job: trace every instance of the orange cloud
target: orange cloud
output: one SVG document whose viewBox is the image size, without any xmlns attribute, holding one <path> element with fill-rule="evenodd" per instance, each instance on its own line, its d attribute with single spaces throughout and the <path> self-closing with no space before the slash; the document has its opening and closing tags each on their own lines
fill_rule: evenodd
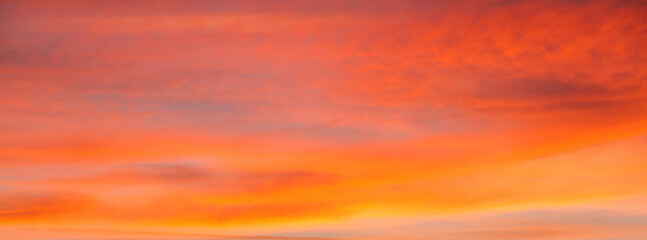
<svg viewBox="0 0 647 240">
<path fill-rule="evenodd" d="M 211 228 L 187 230 L 191 235 L 236 229 L 234 235 L 248 236 L 250 232 L 295 232 L 315 226 L 383 217 L 394 223 L 404 216 L 447 218 L 486 211 L 513 213 L 530 209 L 565 206 L 576 207 L 604 199 L 632 198 L 645 193 L 645 135 L 647 131 L 647 89 L 646 6 L 638 1 L 414 1 L 259 1 L 146 1 L 111 3 L 72 1 L 0 1 L 0 193 L 0 229 L 36 224 L 47 229 L 60 225 L 75 229 L 151 231 L 161 228 Z M 507 239 L 631 237 L 635 229 L 609 225 L 599 232 L 586 234 L 590 224 L 551 224 L 521 224 L 508 227 L 494 226 L 435 235 L 443 239 Z M 335 235 L 345 239 L 390 239 L 388 233 Z M 396 238 L 415 237 L 396 231 Z"/>
</svg>

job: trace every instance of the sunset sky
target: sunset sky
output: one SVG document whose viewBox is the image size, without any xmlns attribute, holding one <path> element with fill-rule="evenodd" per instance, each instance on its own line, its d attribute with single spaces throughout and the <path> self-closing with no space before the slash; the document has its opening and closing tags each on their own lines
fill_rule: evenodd
<svg viewBox="0 0 647 240">
<path fill-rule="evenodd" d="M 548 0 L 538 1 L 317 0 L 111 1 L 12 1 L 0 0 L 0 239 L 13 240 L 515 240 L 550 239 L 573 240 L 647 240 L 647 1 Z"/>
</svg>

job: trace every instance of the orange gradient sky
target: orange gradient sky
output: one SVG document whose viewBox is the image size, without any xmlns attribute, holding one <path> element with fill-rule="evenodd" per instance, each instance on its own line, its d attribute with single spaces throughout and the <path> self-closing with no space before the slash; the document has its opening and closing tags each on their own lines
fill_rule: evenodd
<svg viewBox="0 0 647 240">
<path fill-rule="evenodd" d="M 0 1 L 0 239 L 31 240 L 167 239 L 400 240 L 544 239 L 585 240 L 647 240 L 647 4 L 642 1 L 621 0 L 471 1 L 379 0 L 83 1 Z"/>
</svg>

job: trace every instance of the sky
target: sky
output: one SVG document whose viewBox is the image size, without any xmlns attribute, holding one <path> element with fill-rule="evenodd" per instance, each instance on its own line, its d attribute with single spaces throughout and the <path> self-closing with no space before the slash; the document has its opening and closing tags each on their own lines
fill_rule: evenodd
<svg viewBox="0 0 647 240">
<path fill-rule="evenodd" d="M 647 240 L 647 4 L 643 1 L 613 0 L 459 0 L 292 0 L 80 1 L 0 0 L 0 239 L 17 240 L 463 240 L 523 240 L 544 239 L 577 240 Z"/>
</svg>

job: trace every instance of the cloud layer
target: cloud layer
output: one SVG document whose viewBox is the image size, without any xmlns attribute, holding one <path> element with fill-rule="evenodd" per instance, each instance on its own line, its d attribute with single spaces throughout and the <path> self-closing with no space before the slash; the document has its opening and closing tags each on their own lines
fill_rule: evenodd
<svg viewBox="0 0 647 240">
<path fill-rule="evenodd" d="M 278 236 L 374 239 L 407 239 L 434 235 L 439 239 L 641 239 L 637 230 L 644 226 L 645 205 L 635 204 L 626 210 L 619 202 L 639 199 L 646 194 L 647 104 L 647 6 L 639 1 L 348 1 L 193 1 L 63 1 L 0 1 L 0 230 L 19 239 L 41 239 L 57 229 L 55 236 L 93 239 L 117 231 L 135 239 L 136 232 L 183 233 L 167 237 L 220 237 Z M 425 224 L 377 232 L 375 226 L 355 223 L 377 219 L 387 225 L 398 225 L 403 217 L 451 222 L 427 233 Z M 532 214 L 557 207 L 561 213 Z M 470 217 L 485 212 L 481 220 Z"/>
</svg>

